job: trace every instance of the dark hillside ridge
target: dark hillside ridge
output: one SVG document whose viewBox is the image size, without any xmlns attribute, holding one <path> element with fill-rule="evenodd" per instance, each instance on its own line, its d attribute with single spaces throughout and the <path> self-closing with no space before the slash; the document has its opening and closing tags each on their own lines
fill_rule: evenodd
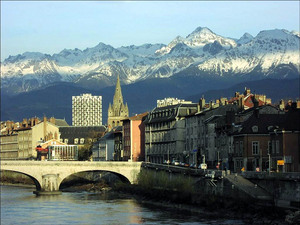
<svg viewBox="0 0 300 225">
<path fill-rule="evenodd" d="M 226 82 L 220 82 L 193 77 L 189 79 L 188 77 L 184 78 L 179 76 L 172 78 L 157 78 L 149 79 L 128 85 L 121 85 L 124 101 L 128 103 L 130 116 L 152 110 L 156 105 L 156 100 L 168 97 L 173 97 L 198 102 L 203 95 L 207 101 L 218 99 L 221 97 L 233 97 L 236 91 L 243 92 L 245 87 L 250 88 L 252 93 L 263 94 L 272 99 L 272 103 L 276 103 L 281 99 L 295 99 L 299 98 L 299 79 L 285 79 L 281 80 L 275 79 L 268 79 L 243 82 L 230 87 L 230 83 Z M 72 96 L 76 96 L 85 93 L 89 93 L 102 96 L 103 123 L 106 124 L 107 120 L 107 112 L 109 103 L 113 101 L 113 97 L 115 89 L 114 85 L 97 91 L 92 89 L 83 88 L 71 83 L 56 83 L 45 88 L 13 96 L 1 95 L 1 121 L 9 120 L 20 121 L 24 118 L 28 118 L 36 116 L 40 118 L 44 116 L 50 117 L 53 116 L 61 119 L 65 118 L 70 126 L 72 121 Z"/>
</svg>

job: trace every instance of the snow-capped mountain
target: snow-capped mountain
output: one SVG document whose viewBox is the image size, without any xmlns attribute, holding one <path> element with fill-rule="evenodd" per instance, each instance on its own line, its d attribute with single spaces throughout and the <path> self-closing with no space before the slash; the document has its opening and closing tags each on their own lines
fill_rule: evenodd
<svg viewBox="0 0 300 225">
<path fill-rule="evenodd" d="M 244 44 L 246 44 L 252 41 L 254 37 L 250 34 L 249 33 L 245 33 L 238 41 L 237 39 L 237 43 L 241 45 Z"/>
<path fill-rule="evenodd" d="M 300 57 L 299 52 L 300 47 L 299 44 L 300 38 L 285 30 L 277 30 L 266 31 L 262 31 L 254 38 L 250 41 L 238 47 L 225 51 L 223 51 L 207 60 L 196 65 L 200 72 L 201 71 L 209 72 L 211 74 L 218 74 L 219 76 L 232 75 L 239 75 L 256 73 L 256 75 L 273 76 L 277 69 L 282 69 L 282 66 L 285 66 L 287 70 L 276 75 L 279 78 L 285 78 L 290 72 L 299 74 Z"/>
<path fill-rule="evenodd" d="M 163 78 L 175 76 L 193 77 L 194 76 L 231 78 L 252 79 L 258 79 L 268 76 L 277 78 L 299 77 L 300 58 L 299 53 L 299 43 L 300 39 L 299 32 L 275 29 L 275 30 L 262 31 L 255 37 L 247 33 L 237 40 L 223 37 L 214 33 L 208 28 L 199 27 L 185 38 L 178 36 L 167 45 L 161 44 L 146 44 L 139 46 L 134 45 L 117 48 L 101 43 L 94 47 L 83 50 L 77 49 L 64 49 L 59 53 L 51 55 L 27 52 L 16 56 L 10 56 L 1 63 L 1 85 L 3 92 L 14 93 L 27 91 L 45 86 L 55 82 L 74 82 L 82 86 L 98 89 L 107 86 L 114 85 L 116 78 L 120 75 L 121 83 L 128 84 L 151 78 L 159 77 Z"/>
</svg>

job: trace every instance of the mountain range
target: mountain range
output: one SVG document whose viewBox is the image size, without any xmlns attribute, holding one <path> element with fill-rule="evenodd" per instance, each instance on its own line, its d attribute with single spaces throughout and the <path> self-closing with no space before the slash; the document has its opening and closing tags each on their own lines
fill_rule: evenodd
<svg viewBox="0 0 300 225">
<path fill-rule="evenodd" d="M 255 38 L 246 32 L 240 39 L 227 38 L 216 34 L 207 27 L 199 27 L 186 37 L 178 36 L 167 45 L 161 44 L 146 44 L 139 46 L 129 46 L 117 48 L 101 43 L 94 47 L 83 50 L 77 49 L 65 49 L 56 54 L 50 55 L 37 52 L 28 52 L 14 56 L 10 56 L 1 63 L 1 87 L 3 93 L 14 94 L 37 89 L 58 82 L 71 82 L 83 87 L 96 90 L 109 86 L 114 86 L 118 75 L 122 84 L 130 84 L 140 81 L 153 78 L 164 78 L 177 77 L 187 79 L 191 77 L 198 77 L 232 83 L 236 83 L 247 80 L 254 80 L 268 78 L 299 78 L 300 65 L 299 46 L 300 35 L 296 32 L 291 32 L 281 29 L 261 31 Z"/>
<path fill-rule="evenodd" d="M 156 100 L 168 97 L 177 97 L 196 102 L 203 94 L 208 100 L 232 96 L 235 91 L 241 91 L 246 86 L 260 94 L 266 94 L 273 102 L 283 98 L 299 98 L 300 56 L 300 33 L 279 29 L 261 31 L 254 37 L 246 32 L 240 39 L 224 37 L 216 34 L 207 27 L 199 27 L 186 37 L 177 36 L 168 45 L 162 44 L 146 44 L 139 46 L 125 46 L 118 48 L 102 43 L 94 47 L 83 50 L 77 49 L 65 49 L 58 53 L 51 55 L 35 52 L 27 52 L 14 56 L 10 56 L 1 63 L 1 120 L 20 120 L 27 117 L 47 115 L 59 118 L 66 118 L 69 123 L 71 122 L 71 96 L 87 93 L 103 96 L 103 121 L 106 121 L 108 103 L 112 102 L 115 84 L 118 76 L 120 77 L 124 101 L 128 103 L 130 115 L 150 110 L 155 106 Z"/>
</svg>

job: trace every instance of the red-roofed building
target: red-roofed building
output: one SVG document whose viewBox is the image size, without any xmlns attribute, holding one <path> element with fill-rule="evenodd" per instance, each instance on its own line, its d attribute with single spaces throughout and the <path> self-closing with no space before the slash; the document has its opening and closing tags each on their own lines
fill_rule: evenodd
<svg viewBox="0 0 300 225">
<path fill-rule="evenodd" d="M 255 106 L 259 106 L 271 104 L 271 100 L 270 98 L 266 98 L 266 95 L 260 95 L 251 93 L 250 89 L 249 88 L 245 88 L 245 92 L 242 94 L 241 94 L 238 92 L 235 93 L 235 96 L 228 101 L 229 104 L 237 103 L 240 107 L 241 108 L 246 110 Z"/>
</svg>

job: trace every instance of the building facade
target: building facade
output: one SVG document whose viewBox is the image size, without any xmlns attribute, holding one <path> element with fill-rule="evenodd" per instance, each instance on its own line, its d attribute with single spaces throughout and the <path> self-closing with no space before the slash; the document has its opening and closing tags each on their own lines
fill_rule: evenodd
<svg viewBox="0 0 300 225">
<path fill-rule="evenodd" d="M 152 110 L 147 116 L 144 121 L 145 125 L 145 159 L 147 162 L 158 163 L 162 163 L 165 161 L 170 161 L 177 160 L 182 162 L 186 161 L 187 152 L 185 150 L 185 117 L 197 111 L 197 104 L 180 104 L 176 105 L 172 105 L 164 107 L 157 107 Z"/>
<path fill-rule="evenodd" d="M 83 94 L 79 96 L 72 96 L 72 125 L 75 126 L 101 126 L 102 124 L 102 96 L 93 96 L 90 94 Z"/>
<path fill-rule="evenodd" d="M 270 139 L 270 132 L 276 127 L 280 127 L 282 126 L 285 115 L 281 114 L 259 114 L 258 110 L 245 121 L 241 125 L 240 129 L 234 133 L 234 162 L 235 172 L 240 172 L 242 169 L 246 171 L 266 171 L 272 167 L 272 163 L 270 166 L 270 157 L 269 153 L 271 152 Z"/>
<path fill-rule="evenodd" d="M 93 144 L 92 149 L 92 160 L 95 161 L 121 161 L 123 156 L 122 134 L 122 128 L 123 127 L 119 126 L 114 128 L 106 134 Z"/>
<path fill-rule="evenodd" d="M 288 172 L 300 172 L 300 108 L 296 109 L 293 109 L 286 113 L 283 122 L 280 126 L 274 126 L 270 133 L 269 148 L 270 159 L 271 163 L 270 167 L 273 171 Z"/>
<path fill-rule="evenodd" d="M 229 160 L 229 155 L 231 151 L 231 144 L 232 142 L 229 135 L 223 132 L 219 133 L 221 127 L 231 126 L 231 122 L 232 118 L 229 122 L 229 115 L 234 118 L 234 113 L 238 111 L 238 106 L 233 104 L 220 105 L 213 105 L 211 104 L 207 107 L 203 107 L 206 105 L 204 101 L 201 100 L 198 105 L 198 109 L 197 113 L 191 115 L 186 117 L 186 151 L 189 156 L 189 162 L 198 164 L 206 162 L 208 168 L 215 169 L 219 162 L 223 162 L 228 164 Z M 219 165 L 220 169 L 226 165 Z"/>
<path fill-rule="evenodd" d="M 19 148 L 18 147 L 18 136 L 15 132 L 14 134 L 1 135 L 0 138 L 0 157 L 2 160 L 9 159 L 17 159 L 18 157 Z"/>
<path fill-rule="evenodd" d="M 118 76 L 113 100 L 113 104 L 111 106 L 111 102 L 109 105 L 108 112 L 108 120 L 107 124 L 108 126 L 108 130 L 110 130 L 115 127 L 120 126 L 122 126 L 122 120 L 126 119 L 129 115 L 129 112 L 127 103 L 125 104 L 123 104 L 123 98 L 121 90 L 120 80 Z"/>
<path fill-rule="evenodd" d="M 143 122 L 142 123 L 143 118 L 147 116 L 148 112 L 131 117 L 127 119 L 123 120 L 123 145 L 124 147 L 123 160 L 128 161 L 126 160 L 137 161 L 144 161 L 145 159 L 145 126 Z"/>
</svg>

